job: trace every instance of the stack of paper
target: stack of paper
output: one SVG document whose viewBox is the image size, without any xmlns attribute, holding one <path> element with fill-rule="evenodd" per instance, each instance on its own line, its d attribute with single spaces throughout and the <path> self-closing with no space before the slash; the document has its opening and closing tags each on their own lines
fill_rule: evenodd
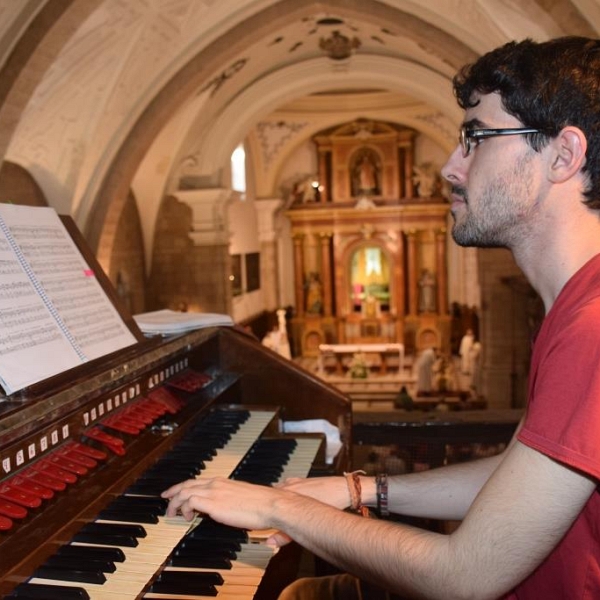
<svg viewBox="0 0 600 600">
<path fill-rule="evenodd" d="M 234 324 L 231 317 L 224 314 L 206 313 L 180 312 L 167 309 L 134 315 L 135 321 L 142 332 L 147 335 L 171 335 L 208 327 L 221 326 L 230 326 Z"/>
</svg>

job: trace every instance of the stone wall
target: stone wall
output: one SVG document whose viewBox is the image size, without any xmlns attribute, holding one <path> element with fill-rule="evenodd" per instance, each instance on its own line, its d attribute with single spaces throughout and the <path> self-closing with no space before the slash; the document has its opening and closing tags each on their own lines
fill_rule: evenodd
<svg viewBox="0 0 600 600">
<path fill-rule="evenodd" d="M 164 308 L 202 312 L 229 313 L 231 298 L 230 282 L 228 276 L 230 272 L 230 260 L 227 245 L 219 244 L 195 245 L 189 235 L 192 228 L 192 208 L 172 197 L 166 197 L 158 215 L 153 248 L 152 264 L 147 289 L 147 310 L 155 310 Z"/>
</svg>

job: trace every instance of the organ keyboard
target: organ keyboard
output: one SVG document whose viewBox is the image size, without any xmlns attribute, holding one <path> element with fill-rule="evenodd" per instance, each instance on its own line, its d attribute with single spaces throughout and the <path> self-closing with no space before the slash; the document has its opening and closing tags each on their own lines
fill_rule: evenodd
<svg viewBox="0 0 600 600">
<path fill-rule="evenodd" d="M 88 599 L 97 600 L 217 598 L 272 598 L 294 577 L 299 550 L 293 543 L 276 553 L 260 542 L 259 532 L 239 532 L 202 518 L 191 523 L 164 517 L 165 502 L 158 495 L 171 484 L 190 477 L 229 476 L 268 485 L 290 476 L 338 472 L 349 469 L 350 409 L 346 398 L 234 327 L 199 330 L 179 337 L 141 342 L 134 347 L 76 369 L 0 401 L 0 598 Z M 281 436 L 279 422 L 323 418 L 339 427 L 343 446 L 332 464 L 325 464 L 322 436 Z M 282 451 L 285 465 L 272 464 L 272 457 Z"/>
</svg>

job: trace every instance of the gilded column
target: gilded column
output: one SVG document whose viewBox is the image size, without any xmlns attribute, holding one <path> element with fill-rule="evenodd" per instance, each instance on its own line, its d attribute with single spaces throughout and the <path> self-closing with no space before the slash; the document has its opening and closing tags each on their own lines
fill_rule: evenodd
<svg viewBox="0 0 600 600">
<path fill-rule="evenodd" d="M 293 238 L 294 248 L 294 274 L 295 290 L 296 312 L 296 317 L 303 317 L 305 313 L 304 273 L 304 251 L 303 246 L 304 236 L 300 234 L 296 234 Z"/>
<path fill-rule="evenodd" d="M 323 289 L 323 315 L 329 318 L 332 314 L 332 274 L 330 248 L 330 241 L 332 237 L 332 233 L 320 233 L 321 253 L 321 274 Z"/>
<path fill-rule="evenodd" d="M 276 198 L 270 199 L 258 199 L 254 202 L 258 223 L 258 235 L 261 246 L 260 275 L 261 287 L 266 307 L 269 310 L 277 309 L 280 305 L 279 266 L 276 220 L 277 211 L 283 206 L 283 200 Z"/>
<path fill-rule="evenodd" d="M 447 269 L 446 246 L 446 229 L 444 228 L 437 231 L 435 235 L 436 245 L 436 259 L 437 281 L 437 299 L 438 313 L 441 315 L 448 315 L 448 301 L 447 294 L 448 282 Z"/>
<path fill-rule="evenodd" d="M 414 230 L 407 233 L 407 253 L 408 275 L 408 311 L 411 316 L 416 316 L 418 303 L 418 285 L 417 262 L 416 233 Z"/>
</svg>

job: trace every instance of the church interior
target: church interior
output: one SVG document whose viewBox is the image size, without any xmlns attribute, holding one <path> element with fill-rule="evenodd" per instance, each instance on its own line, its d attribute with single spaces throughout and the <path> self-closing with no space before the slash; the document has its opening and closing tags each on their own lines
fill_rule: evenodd
<svg viewBox="0 0 600 600">
<path fill-rule="evenodd" d="M 228 315 L 236 327 L 216 335 L 193 332 L 202 347 L 195 364 L 216 364 L 245 373 L 228 386 L 255 402 L 287 402 L 286 415 L 307 420 L 316 414 L 339 425 L 344 446 L 335 466 L 348 470 L 350 429 L 354 440 L 354 467 L 377 473 L 383 460 L 389 473 L 420 469 L 460 457 L 461 446 L 444 446 L 442 429 L 431 423 L 428 456 L 418 454 L 426 445 L 417 433 L 397 425 L 469 412 L 479 421 L 510 412 L 510 422 L 486 430 L 480 452 L 496 452 L 510 435 L 525 404 L 531 337 L 544 315 L 541 303 L 506 249 L 461 248 L 453 242 L 448 189 L 439 171 L 457 144 L 462 113 L 453 96 L 451 81 L 457 70 L 498 45 L 530 37 L 539 41 L 566 35 L 599 36 L 600 3 L 593 0 L 0 0 L 0 203 L 50 208 L 72 219 L 91 254 L 104 271 L 121 314 L 136 315 L 162 310 Z M 0 443 L 1 466 L 23 453 L 16 432 L 7 451 Z M 125 368 L 114 365 L 97 389 L 104 394 L 110 377 L 122 385 Z M 34 403 L 27 410 L 39 424 L 48 409 Z M 183 342 L 161 340 L 179 356 L 190 349 Z M 0 396 L 0 414 L 12 418 L 10 399 Z M 404 436 L 412 455 L 402 455 L 398 436 Z M 73 413 L 74 391 L 60 405 Z M 128 357 L 127 368 L 138 369 L 143 359 Z M 85 391 L 78 405 L 84 406 L 90 385 L 75 381 Z M 218 402 L 231 402 L 229 387 Z M 150 460 L 140 449 L 140 465 Z"/>
<path fill-rule="evenodd" d="M 451 78 L 459 67 L 502 42 L 527 37 L 541 40 L 564 34 L 598 35 L 600 10 L 593 0 L 515 2 L 504 0 L 464 0 L 448 2 L 299 0 L 223 3 L 204 1 L 34 0 L 0 3 L 2 66 L 0 113 L 0 195 L 3 202 L 49 206 L 72 217 L 129 311 L 135 314 L 164 308 L 227 314 L 262 339 L 276 322 L 276 311 L 284 308 L 292 356 L 301 359 L 317 356 L 321 344 L 400 343 L 408 360 L 433 345 L 445 356 L 456 355 L 467 328 L 474 330 L 481 349 L 478 393 L 492 409 L 524 406 L 530 334 L 541 316 L 538 299 L 504 249 L 459 249 L 450 238 L 451 221 L 439 170 L 455 145 L 461 114 L 451 94 Z"/>
</svg>

